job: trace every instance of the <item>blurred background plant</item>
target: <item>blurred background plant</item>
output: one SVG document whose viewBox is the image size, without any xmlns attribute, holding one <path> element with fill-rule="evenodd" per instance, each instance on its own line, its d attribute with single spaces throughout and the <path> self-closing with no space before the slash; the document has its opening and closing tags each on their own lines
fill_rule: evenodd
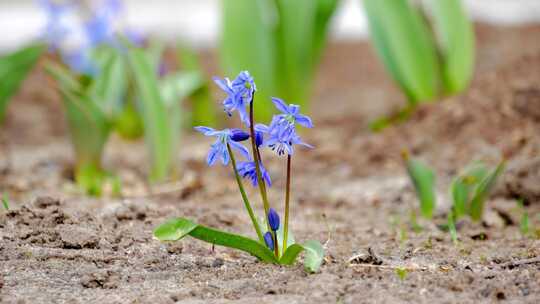
<svg viewBox="0 0 540 304">
<path fill-rule="evenodd" d="M 117 0 L 103 0 L 86 7 L 82 2 L 71 2 L 59 3 L 42 0 L 41 5 L 48 11 L 49 21 L 46 30 L 46 40 L 52 50 L 60 55 L 65 66 L 52 63 L 48 63 L 48 71 L 57 80 L 64 102 L 76 158 L 75 177 L 78 184 L 89 194 L 99 195 L 104 183 L 110 180 L 114 181 L 114 189 L 118 189 L 118 180 L 102 169 L 101 160 L 105 145 L 113 130 L 126 139 L 136 139 L 144 134 L 150 160 L 149 179 L 154 182 L 162 182 L 174 176 L 180 128 L 183 115 L 178 101 L 203 88 L 204 81 L 196 66 L 186 72 L 171 72 L 162 61 L 164 46 L 157 41 L 144 42 L 139 35 L 126 29 L 119 23 L 123 5 Z M 200 100 L 201 104 L 210 100 Z"/>
<path fill-rule="evenodd" d="M 371 127 L 375 130 L 383 128 L 389 124 L 406 118 L 411 111 L 418 103 L 431 101 L 447 96 L 462 92 L 468 85 L 473 75 L 475 50 L 473 26 L 466 13 L 460 0 L 426 0 L 422 1 L 402 0 L 363 0 L 367 16 L 373 45 L 389 73 L 407 97 L 408 105 L 393 117 L 383 118 L 374 122 Z"/>
<path fill-rule="evenodd" d="M 305 110 L 308 103 L 310 94 L 318 63 L 325 44 L 330 20 L 339 2 L 338 0 L 223 0 L 222 5 L 222 30 L 220 55 L 223 68 L 228 75 L 236 75 L 243 70 L 249 70 L 256 80 L 258 87 L 256 100 L 264 105 L 257 108 L 258 119 L 267 120 L 272 116 L 271 96 L 278 96 L 300 106 Z"/>
</svg>

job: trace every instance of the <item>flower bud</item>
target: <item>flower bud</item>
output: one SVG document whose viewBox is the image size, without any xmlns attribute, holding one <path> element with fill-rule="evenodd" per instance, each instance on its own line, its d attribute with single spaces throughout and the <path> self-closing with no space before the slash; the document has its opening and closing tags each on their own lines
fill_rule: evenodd
<svg viewBox="0 0 540 304">
<path fill-rule="evenodd" d="M 262 132 L 256 131 L 255 134 L 255 142 L 257 147 L 259 147 L 263 144 L 263 140 L 264 141 Z"/>
<path fill-rule="evenodd" d="M 238 142 L 246 140 L 251 136 L 246 132 L 240 129 L 231 129 L 231 140 Z"/>
<path fill-rule="evenodd" d="M 271 232 L 266 232 L 264 235 L 264 239 L 266 244 L 269 249 L 273 251 L 274 249 L 274 247 L 273 236 Z"/>
<path fill-rule="evenodd" d="M 268 222 L 271 229 L 271 230 L 276 231 L 279 229 L 280 221 L 280 219 L 278 213 L 272 208 L 270 208 L 268 214 Z"/>
</svg>

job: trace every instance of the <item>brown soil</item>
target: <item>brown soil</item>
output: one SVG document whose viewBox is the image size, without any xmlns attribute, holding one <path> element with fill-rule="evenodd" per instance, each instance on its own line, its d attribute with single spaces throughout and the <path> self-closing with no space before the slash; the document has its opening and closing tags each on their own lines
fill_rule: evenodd
<svg viewBox="0 0 540 304">
<path fill-rule="evenodd" d="M 152 239 L 151 231 L 156 225 L 173 216 L 185 216 L 207 225 L 248 235 L 252 232 L 230 172 L 220 166 L 207 170 L 204 161 L 209 141 L 196 135 L 185 136 L 180 158 L 182 177 L 175 183 L 151 187 L 144 183 L 144 147 L 142 143 L 127 143 L 114 137 L 107 148 L 105 165 L 122 176 L 125 198 L 91 199 L 78 193 L 68 172 L 72 158 L 58 98 L 43 72 L 38 69 L 28 79 L 9 112 L 0 147 L 0 190 L 6 190 L 11 196 L 11 212 L 0 211 L 0 303 L 395 303 L 467 303 L 504 301 L 514 303 L 540 303 L 540 241 L 533 236 L 524 238 L 519 231 L 520 212 L 516 208 L 516 198 L 524 198 L 532 225 L 540 228 L 540 27 L 503 29 L 478 26 L 478 69 L 473 85 L 465 95 L 422 107 L 407 123 L 373 134 L 366 130 L 368 122 L 403 105 L 403 98 L 387 77 L 368 45 L 364 43 L 332 45 L 325 56 L 317 83 L 313 112 L 316 129 L 305 134 L 305 139 L 317 147 L 311 151 L 299 151 L 294 160 L 292 226 L 297 240 L 316 239 L 325 244 L 327 255 L 319 273 L 307 276 L 301 265 L 288 268 L 262 264 L 246 254 L 189 239 L 166 245 Z M 446 189 L 453 173 L 475 158 L 495 162 L 504 156 L 508 159 L 508 169 L 490 200 L 482 223 L 459 222 L 459 244 L 454 246 L 449 235 L 437 227 L 444 219 L 449 206 Z M 410 210 L 418 204 L 399 157 L 404 148 L 436 167 L 438 175 L 439 202 L 434 223 L 421 220 L 422 232 L 414 232 L 409 223 Z M 271 200 L 281 207 L 284 178 L 280 175 L 284 165 L 281 160 L 268 161 L 275 185 L 270 192 Z M 215 56 L 208 54 L 208 70 L 215 75 Z M 407 268 L 407 276 L 400 280 L 395 268 Z M 255 190 L 249 192 L 259 207 Z"/>
</svg>

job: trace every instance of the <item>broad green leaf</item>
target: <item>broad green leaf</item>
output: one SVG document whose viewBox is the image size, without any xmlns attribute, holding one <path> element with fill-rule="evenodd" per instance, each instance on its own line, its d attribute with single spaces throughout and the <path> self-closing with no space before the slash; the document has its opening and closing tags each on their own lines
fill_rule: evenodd
<svg viewBox="0 0 540 304">
<path fill-rule="evenodd" d="M 321 265 L 324 257 L 324 249 L 321 244 L 317 241 L 313 240 L 309 240 L 303 245 L 298 244 L 294 244 L 288 247 L 284 254 L 280 257 L 279 263 L 282 265 L 292 265 L 296 260 L 299 254 L 303 251 L 305 255 L 304 262 L 304 266 L 306 271 L 312 273 L 317 272 Z"/>
<path fill-rule="evenodd" d="M 33 45 L 7 55 L 0 57 L 0 122 L 3 121 L 9 99 L 16 93 L 20 85 L 30 71 L 34 66 L 45 48 L 41 45 Z"/>
<path fill-rule="evenodd" d="M 484 208 L 485 201 L 488 197 L 490 192 L 494 186 L 498 177 L 503 171 L 505 167 L 505 161 L 501 161 L 496 168 L 491 171 L 480 183 L 476 188 L 471 201 L 470 206 L 469 212 L 472 219 L 476 221 L 481 220 Z"/>
<path fill-rule="evenodd" d="M 279 261 L 280 265 L 293 265 L 296 260 L 299 254 L 303 251 L 304 251 L 304 247 L 302 245 L 298 244 L 293 244 L 290 246 L 288 246 L 286 251 L 282 255 Z"/>
<path fill-rule="evenodd" d="M 177 241 L 181 239 L 190 233 L 194 229 L 199 225 L 187 219 L 181 218 L 175 218 L 177 219 L 172 219 L 158 226 L 154 231 L 154 236 L 161 241 Z"/>
<path fill-rule="evenodd" d="M 429 219 L 432 218 L 436 202 L 435 191 L 435 175 L 431 169 L 421 162 L 417 160 L 413 159 L 406 159 L 407 170 L 415 188 L 418 197 L 420 201 L 420 207 L 422 216 Z"/>
<path fill-rule="evenodd" d="M 255 97 L 257 104 L 255 108 L 257 118 L 265 121 L 270 119 L 273 112 L 273 107 L 270 100 L 270 96 L 274 96 L 278 90 L 276 84 L 280 75 L 285 72 L 276 69 L 277 63 L 275 38 L 278 19 L 274 0 L 222 0 L 222 32 L 220 52 L 221 61 L 226 75 L 234 78 L 240 71 L 247 70 L 252 74 L 257 84 L 257 93 Z"/>
<path fill-rule="evenodd" d="M 453 205 L 455 217 L 459 218 L 468 212 L 468 210 L 472 193 L 478 185 L 485 177 L 488 173 L 488 168 L 482 163 L 478 162 L 466 167 L 461 174 L 454 179 L 451 185 L 451 193 L 453 200 Z"/>
<path fill-rule="evenodd" d="M 168 221 L 165 223 L 157 227 L 154 231 L 154 235 L 158 240 L 165 241 L 173 241 L 178 240 L 187 235 L 212 244 L 218 245 L 241 250 L 250 254 L 265 262 L 274 263 L 278 264 L 278 260 L 275 257 L 273 252 L 269 250 L 266 246 L 254 240 L 235 234 L 229 233 L 199 225 L 185 218 L 177 218 Z"/>
<path fill-rule="evenodd" d="M 424 21 L 418 11 L 412 7 L 408 0 L 365 0 L 364 5 L 368 18 L 371 35 L 376 49 L 390 73 L 396 81 L 401 86 L 411 102 L 428 101 L 436 97 L 438 93 L 438 77 L 437 56 L 434 42 Z"/>
<path fill-rule="evenodd" d="M 428 4 L 433 16 L 432 21 L 437 40 L 442 61 L 442 76 L 446 93 L 451 94 L 457 93 L 465 89 L 472 77 L 474 68 L 474 57 L 475 47 L 473 26 L 466 13 L 461 0 L 428 0 Z"/>
<path fill-rule="evenodd" d="M 190 95 L 191 107 L 191 126 L 199 126 L 203 125 L 208 126 L 217 124 L 216 109 L 213 98 L 212 98 L 207 80 L 203 79 L 204 72 L 197 53 L 192 49 L 184 46 L 179 48 L 178 57 L 183 71 L 200 73 L 202 82 L 201 87 Z"/>
<path fill-rule="evenodd" d="M 179 122 L 179 105 L 168 108 L 159 90 L 159 86 L 155 70 L 154 70 L 148 57 L 142 49 L 130 47 L 128 51 L 128 55 L 139 97 L 139 109 L 143 119 L 145 138 L 150 154 L 152 167 L 149 178 L 153 181 L 163 181 L 168 177 L 171 171 L 176 150 L 176 144 L 177 138 L 173 138 L 178 131 L 174 129 Z"/>
<path fill-rule="evenodd" d="M 310 240 L 303 244 L 305 252 L 304 264 L 306 271 L 311 272 L 317 272 L 321 265 L 324 258 L 324 249 L 321 244 L 317 241 L 314 240 Z"/>
</svg>

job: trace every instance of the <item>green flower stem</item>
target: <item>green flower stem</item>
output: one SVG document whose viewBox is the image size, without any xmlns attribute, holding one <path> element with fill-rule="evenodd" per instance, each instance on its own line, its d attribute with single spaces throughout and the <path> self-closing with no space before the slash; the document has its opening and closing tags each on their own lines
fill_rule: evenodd
<svg viewBox="0 0 540 304">
<path fill-rule="evenodd" d="M 289 207 L 290 195 L 291 173 L 291 157 L 290 153 L 287 157 L 287 171 L 285 201 L 285 207 L 284 226 L 283 243 L 282 250 L 284 253 L 287 248 L 288 227 L 289 219 Z"/>
<path fill-rule="evenodd" d="M 279 259 L 280 258 L 279 253 L 277 234 L 277 233 L 274 232 L 272 235 L 273 236 L 273 240 L 275 245 L 274 248 L 274 252 L 277 259 Z"/>
<path fill-rule="evenodd" d="M 266 190 L 262 176 L 260 168 L 260 160 L 258 150 L 256 144 L 255 134 L 254 127 L 254 111 L 253 107 L 254 99 L 254 94 L 250 104 L 250 134 L 255 165 L 256 174 L 259 187 L 262 199 L 268 231 L 272 231 L 268 222 L 269 205 Z"/>
<path fill-rule="evenodd" d="M 244 202 L 245 207 L 247 210 L 258 237 L 261 243 L 265 245 L 264 239 L 257 220 L 255 216 L 252 208 L 246 194 L 240 177 L 237 170 L 235 158 L 229 144 L 227 144 L 227 148 L 231 159 L 231 163 L 235 176 L 241 195 Z"/>
</svg>

